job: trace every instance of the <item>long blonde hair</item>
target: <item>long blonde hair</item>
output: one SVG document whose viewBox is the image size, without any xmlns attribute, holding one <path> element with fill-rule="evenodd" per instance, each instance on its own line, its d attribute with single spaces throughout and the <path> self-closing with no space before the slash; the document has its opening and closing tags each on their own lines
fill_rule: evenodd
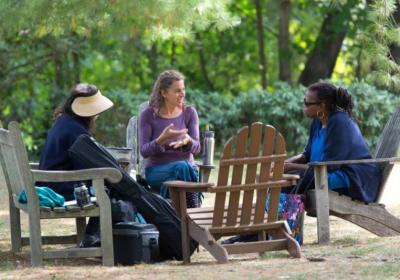
<svg viewBox="0 0 400 280">
<path fill-rule="evenodd" d="M 162 92 L 168 90 L 173 83 L 173 82 L 178 81 L 186 79 L 185 78 L 183 74 L 176 70 L 170 69 L 172 70 L 166 70 L 159 74 L 153 86 L 153 89 L 149 99 L 149 106 L 154 110 L 157 115 L 159 115 L 159 113 L 164 101 L 163 99 Z"/>
</svg>

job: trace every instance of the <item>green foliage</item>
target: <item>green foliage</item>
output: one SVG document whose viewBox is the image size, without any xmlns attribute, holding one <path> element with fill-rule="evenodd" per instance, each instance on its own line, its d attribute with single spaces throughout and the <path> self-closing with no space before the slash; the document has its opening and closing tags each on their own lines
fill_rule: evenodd
<svg viewBox="0 0 400 280">
<path fill-rule="evenodd" d="M 108 146 L 117 146 L 121 147 L 126 145 L 126 127 L 129 121 L 129 118 L 137 114 L 137 112 L 139 105 L 148 99 L 148 94 L 142 93 L 134 94 L 123 89 L 117 89 L 113 90 L 107 91 L 106 95 L 114 102 L 114 106 L 112 109 L 105 112 L 96 120 L 96 129 L 94 135 L 97 140 L 101 143 L 103 143 Z"/>
<path fill-rule="evenodd" d="M 364 57 L 368 63 L 369 68 L 372 70 L 367 75 L 367 81 L 390 90 L 400 92 L 400 65 L 396 62 L 390 51 L 390 47 L 395 46 L 400 46 L 400 29 L 399 24 L 395 22 L 393 15 L 400 4 L 397 0 L 386 0 L 384 1 L 374 1 L 373 8 L 369 15 L 370 23 L 367 29 L 360 36 L 363 44 L 364 52 Z"/>
<path fill-rule="evenodd" d="M 356 82 L 346 87 L 351 93 L 355 104 L 354 115 L 359 122 L 360 128 L 365 139 L 370 148 L 371 153 L 373 153 L 377 143 L 378 139 L 383 128 L 390 116 L 400 104 L 400 98 L 385 90 L 381 90 L 364 82 Z"/>
<path fill-rule="evenodd" d="M 216 132 L 217 146 L 221 145 L 241 127 L 258 121 L 275 126 L 285 137 L 288 154 L 297 154 L 303 150 L 307 142 L 310 120 L 304 117 L 302 104 L 305 88 L 301 86 L 290 86 L 285 83 L 278 83 L 272 91 L 253 90 L 248 92 L 244 92 L 237 96 L 223 95 L 216 92 L 203 92 L 199 90 L 188 90 L 187 95 L 188 104 L 193 104 L 198 112 L 200 120 L 200 129 L 204 132 L 205 124 L 209 124 L 211 129 Z M 381 90 L 362 82 L 358 82 L 347 86 L 352 95 L 355 102 L 354 116 L 360 121 L 360 127 L 372 153 L 383 127 L 389 117 L 400 103 L 400 99 L 387 91 Z M 135 94 L 122 90 L 114 90 L 106 93 L 115 102 L 115 107 L 102 115 L 97 122 L 96 138 L 105 145 L 121 146 L 125 145 L 125 128 L 130 117 L 137 114 L 137 109 L 142 102 L 148 100 L 148 93 L 142 92 Z"/>
<path fill-rule="evenodd" d="M 105 38 L 112 36 L 125 36 L 132 37 L 143 34 L 150 38 L 168 38 L 172 36 L 189 36 L 191 28 L 203 29 L 207 28 L 212 24 L 216 29 L 221 30 L 238 23 L 238 18 L 230 15 L 225 8 L 229 0 L 216 1 L 208 0 L 171 0 L 167 1 L 157 0 L 108 0 L 88 1 L 66 0 L 53 1 L 43 0 L 27 0 L 15 1 L 1 0 L 0 5 L 0 37 L 25 32 L 30 33 L 39 38 L 50 35 L 57 37 L 72 34 L 91 38 L 94 34 L 101 35 Z"/>
</svg>

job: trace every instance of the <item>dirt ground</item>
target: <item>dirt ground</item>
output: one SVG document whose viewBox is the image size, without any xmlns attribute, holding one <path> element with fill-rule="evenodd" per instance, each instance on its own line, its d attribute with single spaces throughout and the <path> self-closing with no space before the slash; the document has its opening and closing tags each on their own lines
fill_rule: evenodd
<svg viewBox="0 0 400 280">
<path fill-rule="evenodd" d="M 24 248 L 23 253 L 14 254 L 10 252 L 10 239 L 7 198 L 5 188 L 1 185 L 2 179 L 0 173 L 0 279 L 151 279 L 297 279 L 400 279 L 400 236 L 380 238 L 358 227 L 337 218 L 331 218 L 331 244 L 326 246 L 317 245 L 316 218 L 306 217 L 304 243 L 302 247 L 302 257 L 298 259 L 290 258 L 285 251 L 270 253 L 260 256 L 253 254 L 233 256 L 228 264 L 218 265 L 210 255 L 202 248 L 192 256 L 192 264 L 184 265 L 177 261 L 172 261 L 155 264 L 143 264 L 125 267 L 102 267 L 99 259 L 54 260 L 45 262 L 44 268 L 34 269 L 30 268 L 29 248 Z M 400 217 L 400 204 L 398 200 L 399 196 L 400 170 L 396 167 L 390 182 L 381 200 L 389 205 L 387 207 L 395 216 Z M 70 220 L 63 221 L 46 221 L 42 223 L 43 232 L 63 233 L 72 231 L 74 223 Z M 27 224 L 26 215 L 23 215 L 23 231 L 27 235 Z M 206 197 L 206 203 L 210 203 L 210 197 Z"/>
</svg>

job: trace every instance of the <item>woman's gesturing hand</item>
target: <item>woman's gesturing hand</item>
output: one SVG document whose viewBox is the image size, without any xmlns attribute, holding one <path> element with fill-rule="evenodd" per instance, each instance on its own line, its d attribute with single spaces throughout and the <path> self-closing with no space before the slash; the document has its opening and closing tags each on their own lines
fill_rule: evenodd
<svg viewBox="0 0 400 280">
<path fill-rule="evenodd" d="M 183 138 L 183 139 L 176 141 L 171 142 L 169 145 L 170 146 L 171 146 L 175 149 L 179 148 L 186 145 L 193 140 L 192 139 L 188 134 L 185 134 Z"/>
<path fill-rule="evenodd" d="M 156 140 L 157 143 L 161 145 L 163 144 L 169 139 L 181 136 L 182 135 L 187 135 L 187 129 L 185 128 L 186 129 L 175 130 L 173 129 L 174 125 L 172 122 L 171 124 L 167 126 Z"/>
</svg>

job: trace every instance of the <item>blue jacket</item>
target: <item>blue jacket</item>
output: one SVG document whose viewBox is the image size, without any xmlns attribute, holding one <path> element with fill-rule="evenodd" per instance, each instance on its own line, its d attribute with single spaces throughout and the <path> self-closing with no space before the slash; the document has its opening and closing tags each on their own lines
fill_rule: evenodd
<svg viewBox="0 0 400 280">
<path fill-rule="evenodd" d="M 360 159 L 367 159 L 371 158 L 369 151 L 358 126 L 345 112 L 335 112 L 330 115 L 327 125 L 325 136 L 325 146 L 323 150 L 323 161 L 353 160 Z M 328 167 L 328 172 L 340 170 L 346 173 L 350 180 L 350 187 L 347 194 L 354 199 L 368 202 L 372 202 L 376 200 L 381 178 L 381 171 L 378 165 L 372 163 L 370 164 L 332 165 Z M 315 133 L 317 133 L 321 127 L 321 123 L 318 119 L 314 119 L 311 125 L 309 140 L 305 149 L 304 154 L 308 163 L 310 159 L 312 139 Z"/>
<path fill-rule="evenodd" d="M 77 166 L 75 166 L 68 154 L 68 150 L 78 137 L 78 136 L 83 134 L 90 135 L 90 134 L 83 124 L 76 120 L 68 114 L 64 114 L 55 121 L 48 133 L 44 149 L 41 155 L 39 166 L 39 169 L 44 170 L 73 170 L 82 169 Z M 54 183 L 44 183 L 36 182 L 36 185 L 44 185 L 49 187 L 66 198 L 66 200 L 70 200 L 74 199 L 73 194 L 74 185 L 78 182 Z"/>
</svg>

